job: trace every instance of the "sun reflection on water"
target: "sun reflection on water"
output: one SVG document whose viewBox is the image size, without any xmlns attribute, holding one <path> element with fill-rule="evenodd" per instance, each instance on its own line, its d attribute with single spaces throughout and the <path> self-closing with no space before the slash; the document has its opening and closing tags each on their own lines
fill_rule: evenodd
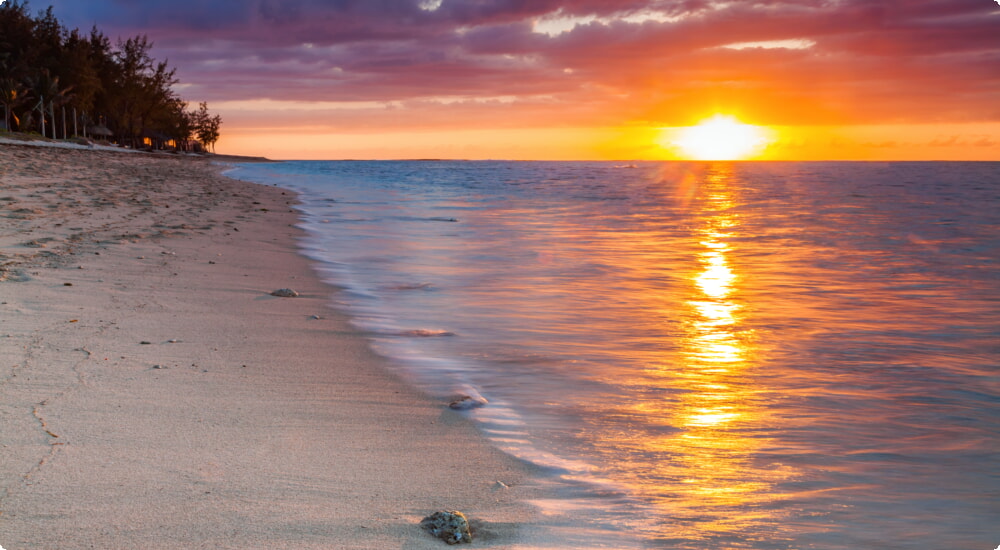
<svg viewBox="0 0 1000 550">
<path fill-rule="evenodd" d="M 741 224 L 736 200 L 731 193 L 729 183 L 734 176 L 731 165 L 714 165 L 703 177 L 700 197 L 690 204 L 698 221 L 696 231 L 699 248 L 692 265 L 690 293 L 685 303 L 689 309 L 686 333 L 680 353 L 682 375 L 676 377 L 683 390 L 676 404 L 666 411 L 680 431 L 665 446 L 673 456 L 671 464 L 664 466 L 664 479 L 681 479 L 681 483 L 667 489 L 672 497 L 661 502 L 678 524 L 664 527 L 688 537 L 707 541 L 746 537 L 770 523 L 766 503 L 774 499 L 773 487 L 780 473 L 763 468 L 753 460 L 768 438 L 760 432 L 766 421 L 766 410 L 756 397 L 764 390 L 756 385 L 754 376 L 757 354 L 754 334 L 745 318 L 745 304 L 741 293 L 742 273 L 734 260 Z"/>
<path fill-rule="evenodd" d="M 771 491 L 781 472 L 760 467 L 754 462 L 755 452 L 769 441 L 761 430 L 767 413 L 757 397 L 763 390 L 755 385 L 754 372 L 757 350 L 753 331 L 747 328 L 740 267 L 734 261 L 742 221 L 728 183 L 733 176 L 731 165 L 714 165 L 700 177 L 699 188 L 688 205 L 695 224 L 685 295 L 677 295 L 674 315 L 683 314 L 681 346 L 658 356 L 654 374 L 676 392 L 673 397 L 654 406 L 645 402 L 643 416 L 656 415 L 674 430 L 661 437 L 639 443 L 647 456 L 661 458 L 648 466 L 659 482 L 661 512 L 672 520 L 659 528 L 668 536 L 693 540 L 730 540 L 743 537 L 770 523 L 765 503 L 775 498 Z"/>
</svg>

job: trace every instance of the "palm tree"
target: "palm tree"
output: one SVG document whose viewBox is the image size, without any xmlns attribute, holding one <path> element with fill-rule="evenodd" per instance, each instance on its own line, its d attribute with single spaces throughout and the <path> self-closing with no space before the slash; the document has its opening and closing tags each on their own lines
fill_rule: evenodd
<svg viewBox="0 0 1000 550">
<path fill-rule="evenodd" d="M 24 102 L 25 96 L 23 87 L 20 83 L 9 77 L 4 77 L 0 79 L 0 102 L 3 106 L 4 110 L 3 127 L 8 131 L 12 131 L 14 127 L 10 123 L 13 118 L 14 125 L 19 127 L 20 120 L 16 115 L 14 111 Z"/>
<path fill-rule="evenodd" d="M 47 110 L 52 124 L 52 137 L 56 138 L 55 123 L 55 107 L 67 104 L 72 98 L 70 93 L 72 86 L 65 88 L 60 87 L 58 76 L 52 76 L 48 69 L 43 69 L 28 79 L 28 90 L 31 97 L 38 100 L 34 108 L 40 107 L 43 121 Z"/>
<path fill-rule="evenodd" d="M 20 82 L 12 76 L 8 61 L 9 54 L 0 55 L 0 103 L 4 108 L 3 129 L 12 132 L 13 128 L 10 123 L 12 116 L 15 125 L 19 125 L 19 119 L 13 111 L 24 102 L 24 89 Z"/>
</svg>

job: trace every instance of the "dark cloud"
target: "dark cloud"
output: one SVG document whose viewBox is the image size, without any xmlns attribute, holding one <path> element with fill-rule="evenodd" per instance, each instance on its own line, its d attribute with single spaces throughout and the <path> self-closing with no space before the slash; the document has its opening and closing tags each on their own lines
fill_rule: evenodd
<svg viewBox="0 0 1000 550">
<path fill-rule="evenodd" d="M 168 58 L 201 100 L 247 99 L 420 102 L 437 96 L 490 97 L 524 96 L 522 100 L 502 105 L 508 119 L 520 115 L 551 121 L 555 113 L 582 124 L 613 124 L 639 120 L 663 125 L 687 121 L 695 111 L 715 108 L 739 110 L 763 122 L 790 124 L 1000 120 L 1000 15 L 991 0 L 803 0 L 726 2 L 705 0 L 287 0 L 142 2 L 130 0 L 51 1 L 60 20 L 72 27 L 89 28 L 94 23 L 111 37 L 146 34 L 156 43 L 156 56 Z M 562 18 L 566 32 L 546 34 L 533 31 L 538 21 Z M 446 108 L 472 118 L 476 103 L 455 103 Z M 723 47 L 756 42 L 758 47 Z"/>
</svg>

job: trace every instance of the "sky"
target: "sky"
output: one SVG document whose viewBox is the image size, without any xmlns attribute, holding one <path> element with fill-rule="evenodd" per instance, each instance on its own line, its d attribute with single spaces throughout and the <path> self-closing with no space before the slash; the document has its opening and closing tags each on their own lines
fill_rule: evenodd
<svg viewBox="0 0 1000 550">
<path fill-rule="evenodd" d="M 112 39 L 145 33 L 155 45 L 152 54 L 177 68 L 179 94 L 194 105 L 203 100 L 224 118 L 219 153 L 262 155 L 278 159 L 399 158 L 592 159 L 671 159 L 685 156 L 672 136 L 719 113 L 768 129 L 768 140 L 758 152 L 761 159 L 958 160 L 1000 160 L 1000 0 L 660 0 L 173 0 L 166 2 L 130 0 L 33 0 L 32 11 L 51 5 L 62 24 L 88 31 L 94 24 Z"/>
</svg>

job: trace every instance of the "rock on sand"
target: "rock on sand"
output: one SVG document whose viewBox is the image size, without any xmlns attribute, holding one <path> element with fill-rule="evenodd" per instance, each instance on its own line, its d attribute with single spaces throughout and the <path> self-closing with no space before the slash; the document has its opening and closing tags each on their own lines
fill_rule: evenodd
<svg viewBox="0 0 1000 550">
<path fill-rule="evenodd" d="M 472 536 L 468 521 L 464 514 L 458 511 L 438 511 L 422 520 L 420 525 L 434 536 L 439 538 L 451 545 L 461 543 L 472 543 Z"/>
</svg>

